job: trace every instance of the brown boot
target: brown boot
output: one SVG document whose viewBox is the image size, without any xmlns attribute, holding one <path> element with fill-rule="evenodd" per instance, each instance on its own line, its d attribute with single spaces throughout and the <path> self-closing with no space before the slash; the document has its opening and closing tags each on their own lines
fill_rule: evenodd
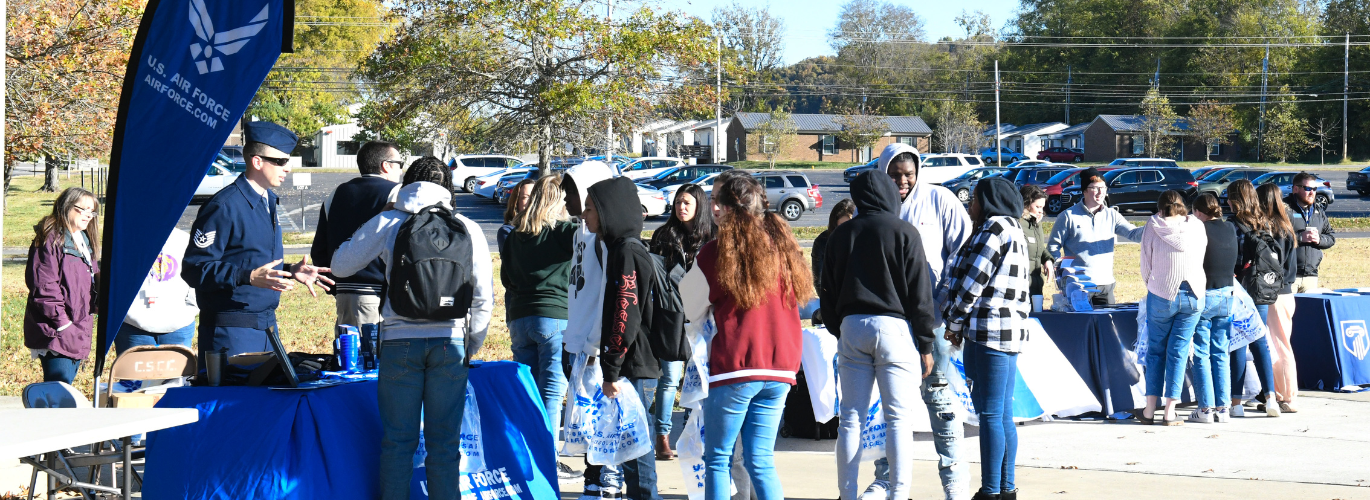
<svg viewBox="0 0 1370 500">
<path fill-rule="evenodd" d="M 663 435 L 657 435 L 655 445 L 656 459 L 665 461 L 672 460 L 678 455 L 671 449 L 669 442 L 669 436 Z"/>
</svg>

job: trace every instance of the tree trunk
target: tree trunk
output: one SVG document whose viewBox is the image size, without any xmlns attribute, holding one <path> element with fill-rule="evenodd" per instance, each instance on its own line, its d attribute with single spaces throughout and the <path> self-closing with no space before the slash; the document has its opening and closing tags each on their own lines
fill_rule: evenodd
<svg viewBox="0 0 1370 500">
<path fill-rule="evenodd" d="M 552 152 L 552 144 L 553 138 L 551 122 L 550 118 L 544 117 L 540 119 L 539 128 L 539 136 L 540 138 L 538 147 L 539 155 L 539 160 L 538 164 L 539 176 L 545 176 L 550 174 L 550 164 Z"/>
<path fill-rule="evenodd" d="M 58 169 L 58 162 L 55 157 L 48 155 L 44 155 L 44 163 L 45 179 L 44 184 L 39 190 L 43 192 L 57 192 L 59 188 L 57 167 Z"/>
</svg>

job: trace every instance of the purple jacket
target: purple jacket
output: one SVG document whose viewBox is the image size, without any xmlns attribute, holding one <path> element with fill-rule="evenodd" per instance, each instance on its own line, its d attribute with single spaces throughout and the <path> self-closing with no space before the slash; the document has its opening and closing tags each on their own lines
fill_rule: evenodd
<svg viewBox="0 0 1370 500">
<path fill-rule="evenodd" d="M 63 356 L 83 360 L 90 354 L 95 310 L 94 279 L 99 267 L 93 262 L 87 262 L 77 249 L 71 235 L 59 239 L 55 236 L 49 237 L 47 243 L 31 248 L 25 272 L 26 284 L 30 290 L 24 320 L 25 347 L 35 349 L 47 349 Z M 78 237 L 87 238 L 83 231 Z M 59 332 L 60 327 L 71 324 Z"/>
</svg>

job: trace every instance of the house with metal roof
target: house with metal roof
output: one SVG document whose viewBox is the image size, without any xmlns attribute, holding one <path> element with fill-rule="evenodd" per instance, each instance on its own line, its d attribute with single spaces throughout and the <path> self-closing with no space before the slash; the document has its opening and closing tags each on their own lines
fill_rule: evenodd
<svg viewBox="0 0 1370 500">
<path fill-rule="evenodd" d="M 1107 162 L 1119 158 L 1141 157 L 1146 154 L 1143 126 L 1143 117 L 1138 115 L 1098 115 L 1088 126 L 1084 132 L 1085 162 Z M 1229 161 L 1236 158 L 1238 151 L 1234 146 L 1217 144 L 1204 145 L 1191 140 L 1185 140 L 1190 136 L 1188 118 L 1181 117 L 1176 119 L 1172 135 L 1178 136 L 1175 149 L 1164 156 L 1181 161 L 1201 161 L 1207 159 L 1215 161 Z"/>
<path fill-rule="evenodd" d="M 1092 122 L 1086 122 L 1055 131 L 1044 135 L 1043 138 L 1046 142 L 1044 148 L 1062 147 L 1076 149 L 1083 149 L 1084 145 L 1084 132 Z"/>
<path fill-rule="evenodd" d="M 1066 124 L 1057 122 L 1021 125 L 1023 126 L 1003 125 L 999 126 L 999 143 L 1004 147 L 1023 154 L 1030 158 L 1035 158 L 1038 153 L 1044 149 L 1051 147 L 1045 136 L 1051 133 L 1068 128 Z M 989 127 L 984 134 L 987 139 L 985 147 L 995 147 L 995 127 Z"/>
<path fill-rule="evenodd" d="M 921 152 L 929 152 L 931 129 L 919 116 L 876 116 L 885 124 L 886 132 L 872 146 L 864 148 L 845 143 L 837 138 L 837 134 L 843 130 L 842 122 L 837 119 L 842 115 L 818 114 L 792 114 L 791 118 L 796 126 L 795 139 L 787 150 L 780 152 L 780 161 L 849 162 L 866 162 L 889 144 L 900 142 L 913 146 Z M 725 133 L 727 162 L 765 158 L 759 152 L 769 144 L 755 130 L 770 119 L 770 113 L 738 113 L 729 120 Z"/>
</svg>

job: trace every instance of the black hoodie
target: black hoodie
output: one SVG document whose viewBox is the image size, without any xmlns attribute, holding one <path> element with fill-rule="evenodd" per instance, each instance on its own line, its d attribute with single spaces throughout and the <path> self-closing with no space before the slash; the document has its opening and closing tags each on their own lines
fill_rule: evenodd
<svg viewBox="0 0 1370 500">
<path fill-rule="evenodd" d="M 597 210 L 599 221 L 598 238 L 606 244 L 607 254 L 605 271 L 606 283 L 603 308 L 600 363 L 606 383 L 625 377 L 629 379 L 656 378 L 660 376 L 659 364 L 652 352 L 647 336 L 651 314 L 651 303 L 648 295 L 654 274 L 650 254 L 640 238 L 643 227 L 641 206 L 635 184 L 627 178 L 619 177 L 601 181 L 587 188 L 589 198 Z"/>
<path fill-rule="evenodd" d="M 850 185 L 853 200 L 857 206 L 857 216 L 834 230 L 828 242 L 819 292 L 822 313 L 830 332 L 840 337 L 840 326 L 844 316 L 856 314 L 879 315 L 905 319 L 910 322 L 915 341 L 920 352 L 930 353 L 936 325 L 930 269 L 925 257 L 921 239 L 916 229 L 898 217 L 900 202 L 897 187 L 885 172 L 872 170 L 862 173 Z"/>
</svg>

